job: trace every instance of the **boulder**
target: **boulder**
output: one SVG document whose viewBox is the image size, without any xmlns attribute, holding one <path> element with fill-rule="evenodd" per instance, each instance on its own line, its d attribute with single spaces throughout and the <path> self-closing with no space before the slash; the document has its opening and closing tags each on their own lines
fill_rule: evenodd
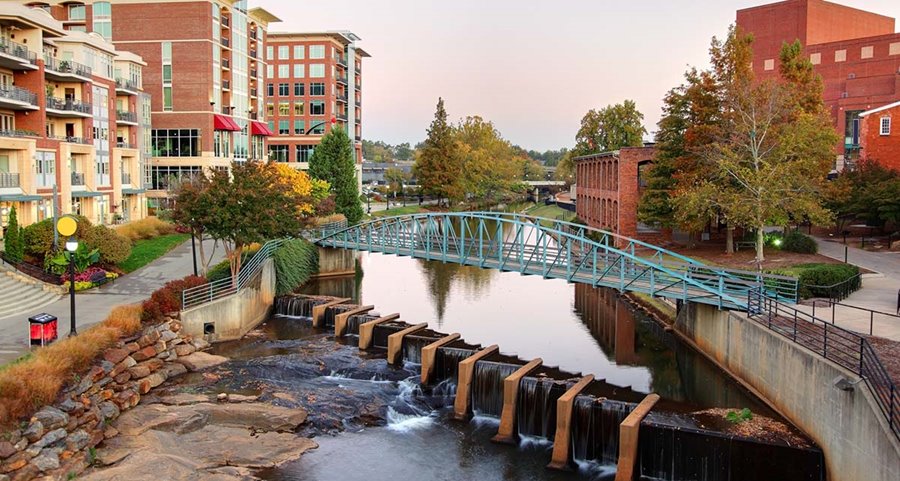
<svg viewBox="0 0 900 481">
<path fill-rule="evenodd" d="M 137 340 L 138 345 L 142 348 L 145 348 L 154 344 L 159 340 L 160 336 L 159 332 L 155 330 L 151 330 L 151 331 L 144 335 Z"/>
<path fill-rule="evenodd" d="M 150 375 L 151 373 L 150 367 L 146 365 L 137 365 L 133 367 L 128 369 L 128 373 L 130 374 L 132 379 L 141 379 L 146 377 Z"/>
<path fill-rule="evenodd" d="M 77 430 L 68 435 L 66 439 L 66 446 L 68 450 L 73 451 L 79 451 L 85 448 L 88 444 L 90 440 L 90 435 L 86 431 L 82 430 Z"/>
<path fill-rule="evenodd" d="M 66 438 L 68 434 L 65 429 L 60 428 L 53 431 L 51 431 L 44 435 L 41 439 L 29 446 L 29 449 L 33 448 L 37 448 L 39 450 L 52 445 Z"/>
<path fill-rule="evenodd" d="M 160 342 L 167 343 L 177 338 L 178 337 L 175 333 L 168 329 L 167 329 L 160 331 Z"/>
<path fill-rule="evenodd" d="M 60 468 L 59 454 L 59 450 L 51 449 L 44 449 L 38 456 L 31 460 L 31 464 L 38 468 L 41 472 L 45 472 Z"/>
<path fill-rule="evenodd" d="M 160 372 L 164 372 L 168 380 L 169 379 L 187 373 L 187 367 L 183 364 L 173 362 L 167 364 Z"/>
<path fill-rule="evenodd" d="M 13 444 L 7 441 L 0 441 L 0 460 L 8 458 L 17 453 L 18 451 Z"/>
<path fill-rule="evenodd" d="M 193 345 L 189 344 L 180 344 L 174 347 L 177 356 L 182 357 L 187 356 L 191 354 L 197 350 Z"/>
<path fill-rule="evenodd" d="M 136 342 L 132 342 L 124 345 L 123 348 L 124 349 L 130 353 L 133 353 L 141 349 L 141 345 Z"/>
<path fill-rule="evenodd" d="M 895 251 L 900 251 L 900 240 L 896 241 L 894 241 L 891 243 L 890 250 Z"/>
<path fill-rule="evenodd" d="M 178 358 L 175 362 L 182 364 L 190 371 L 196 371 L 210 368 L 218 365 L 227 362 L 227 358 L 202 352 L 195 352 L 187 356 Z"/>
<path fill-rule="evenodd" d="M 131 354 L 126 349 L 120 348 L 112 348 L 114 349 L 109 349 L 104 352 L 103 357 L 105 360 L 114 364 L 118 364 Z"/>
<path fill-rule="evenodd" d="M 41 422 L 44 428 L 51 431 L 65 426 L 68 424 L 69 418 L 68 414 L 54 407 L 48 406 L 38 411 L 31 419 L 32 422 L 37 421 Z"/>
<path fill-rule="evenodd" d="M 139 363 L 155 357 L 158 353 L 155 347 L 152 345 L 143 348 L 130 356 Z"/>
<path fill-rule="evenodd" d="M 109 420 L 116 419 L 120 414 L 120 409 L 113 403 L 108 401 L 100 404 L 99 407 L 102 419 Z"/>
</svg>

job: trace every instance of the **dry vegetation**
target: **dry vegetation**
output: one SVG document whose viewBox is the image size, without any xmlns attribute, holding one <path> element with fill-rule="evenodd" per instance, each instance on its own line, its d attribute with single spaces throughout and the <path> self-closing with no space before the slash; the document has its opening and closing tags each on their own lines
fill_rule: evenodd
<svg viewBox="0 0 900 481">
<path fill-rule="evenodd" d="M 127 223 L 119 226 L 115 229 L 117 233 L 128 238 L 133 242 L 139 240 L 150 239 L 164 235 L 172 234 L 176 232 L 175 225 L 164 221 L 156 217 L 148 217 L 144 219 Z"/>
<path fill-rule="evenodd" d="M 131 335 L 139 331 L 141 327 L 141 309 L 139 305 L 116 307 L 106 320 L 74 337 L 65 339 L 46 347 L 38 349 L 28 358 L 4 368 L 0 368 L 0 426 L 7 426 L 18 420 L 29 416 L 36 408 L 54 402 L 66 383 L 72 380 L 104 350 L 116 344 L 120 337 Z"/>
</svg>

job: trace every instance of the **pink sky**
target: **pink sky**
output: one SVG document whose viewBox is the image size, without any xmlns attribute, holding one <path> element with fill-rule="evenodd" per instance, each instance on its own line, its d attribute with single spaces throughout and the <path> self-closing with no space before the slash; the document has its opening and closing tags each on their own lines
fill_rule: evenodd
<svg viewBox="0 0 900 481">
<path fill-rule="evenodd" d="M 438 97 L 444 97 L 451 120 L 475 114 L 493 121 L 505 138 L 526 148 L 539 150 L 571 147 L 582 116 L 587 110 L 633 98 L 644 115 L 647 131 L 655 132 L 664 93 L 679 83 L 687 65 L 706 66 L 710 37 L 724 35 L 737 9 L 771 2 L 746 0 L 650 0 L 619 2 L 600 0 L 344 0 L 337 2 L 287 2 L 283 0 L 251 0 L 251 6 L 262 6 L 284 20 L 270 29 L 298 31 L 351 30 L 363 39 L 359 44 L 373 56 L 363 66 L 363 134 L 366 139 L 414 143 L 423 139 Z M 896 0 L 839 0 L 842 4 L 900 18 L 900 3 Z"/>
</svg>

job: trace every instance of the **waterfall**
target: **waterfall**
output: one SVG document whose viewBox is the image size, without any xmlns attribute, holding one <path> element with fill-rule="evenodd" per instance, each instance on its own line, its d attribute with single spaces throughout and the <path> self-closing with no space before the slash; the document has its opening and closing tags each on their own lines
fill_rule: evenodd
<svg viewBox="0 0 900 481">
<path fill-rule="evenodd" d="M 472 395 L 472 407 L 476 415 L 500 417 L 503 406 L 503 380 L 521 367 L 520 365 L 487 361 L 480 361 L 475 364 Z"/>
<path fill-rule="evenodd" d="M 357 314 L 359 315 L 349 316 L 346 328 L 345 335 L 359 335 L 359 327 L 360 325 L 378 318 L 377 316 L 373 316 L 366 314 Z"/>
<path fill-rule="evenodd" d="M 435 339 L 419 336 L 408 335 L 404 337 L 402 346 L 403 354 L 403 360 L 408 363 L 421 364 L 421 349 L 434 341 Z"/>
<path fill-rule="evenodd" d="M 350 305 L 342 304 L 340 305 L 332 306 L 325 309 L 324 316 L 323 315 L 324 324 L 323 325 L 327 327 L 334 327 L 335 321 L 335 317 L 339 314 L 358 308 L 360 306 L 354 305 Z"/>
<path fill-rule="evenodd" d="M 301 318 L 310 318 L 312 315 L 312 310 L 315 305 L 325 302 L 323 299 L 303 296 L 282 296 L 275 299 L 274 311 L 276 315 Z"/>
<path fill-rule="evenodd" d="M 545 439 L 552 440 L 555 434 L 556 412 L 556 401 L 566 392 L 566 384 L 549 378 L 543 377 L 538 378 L 526 376 L 520 382 L 517 400 L 516 415 L 517 427 L 519 434 L 526 436 L 540 437 Z"/>
<path fill-rule="evenodd" d="M 606 399 L 602 400 L 589 396 L 577 396 L 574 404 L 572 432 L 573 458 L 577 461 L 596 461 L 602 464 L 615 464 L 618 459 L 619 431 L 620 425 L 636 405 Z"/>
<path fill-rule="evenodd" d="M 441 347 L 437 349 L 435 360 L 435 380 L 451 380 L 456 383 L 458 377 L 458 364 L 465 359 L 473 355 L 474 350 L 458 348 L 445 347 Z"/>
</svg>

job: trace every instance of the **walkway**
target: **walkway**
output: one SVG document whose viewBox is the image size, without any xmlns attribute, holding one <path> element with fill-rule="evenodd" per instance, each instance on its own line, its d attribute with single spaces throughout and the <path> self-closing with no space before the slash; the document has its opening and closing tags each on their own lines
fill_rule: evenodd
<svg viewBox="0 0 900 481">
<path fill-rule="evenodd" d="M 77 294 L 76 299 L 76 310 L 77 326 L 79 330 L 105 319 L 113 308 L 120 305 L 140 302 L 169 280 L 182 278 L 193 273 L 191 241 L 187 241 L 148 265 L 101 288 Z M 70 300 L 67 296 L 60 300 L 31 312 L 0 319 L 0 366 L 16 359 L 28 350 L 28 330 L 27 319 L 34 314 L 46 312 L 58 317 L 60 336 L 66 336 L 70 328 Z M 212 265 L 224 259 L 224 250 L 220 245 L 215 252 Z M 211 251 L 213 242 L 208 240 L 204 243 L 208 255 Z"/>
<path fill-rule="evenodd" d="M 900 253 L 882 252 L 872 252 L 849 246 L 847 247 L 848 262 L 878 274 L 867 274 L 863 276 L 863 288 L 842 302 L 845 304 L 893 314 L 897 312 L 898 290 L 900 286 Z M 868 334 L 870 329 L 870 317 L 869 313 L 846 308 L 837 308 L 834 316 L 836 325 L 858 332 Z M 900 321 L 894 318 L 875 315 L 874 320 L 874 335 L 900 341 Z M 816 238 L 820 254 L 843 262 L 845 253 L 845 245 L 838 240 Z M 831 310 L 819 308 L 816 314 L 820 319 L 831 320 Z M 812 309 L 804 306 L 803 310 L 808 312 Z"/>
</svg>

